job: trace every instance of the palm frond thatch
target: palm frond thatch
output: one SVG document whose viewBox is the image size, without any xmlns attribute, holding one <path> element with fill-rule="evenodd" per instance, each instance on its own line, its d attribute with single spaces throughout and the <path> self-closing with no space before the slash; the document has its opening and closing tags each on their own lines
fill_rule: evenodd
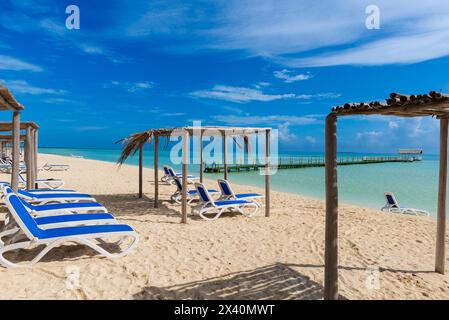
<svg viewBox="0 0 449 320">
<path fill-rule="evenodd" d="M 165 147 L 169 146 L 168 145 L 169 139 L 168 139 L 171 133 L 177 129 L 154 129 L 139 133 L 133 134 L 127 138 L 121 140 L 116 142 L 121 142 L 125 144 L 121 154 L 117 162 L 120 166 L 126 161 L 129 156 L 133 156 L 139 149 L 142 146 L 146 143 L 151 143 L 155 136 L 162 136 L 167 138 L 165 142 Z"/>
</svg>

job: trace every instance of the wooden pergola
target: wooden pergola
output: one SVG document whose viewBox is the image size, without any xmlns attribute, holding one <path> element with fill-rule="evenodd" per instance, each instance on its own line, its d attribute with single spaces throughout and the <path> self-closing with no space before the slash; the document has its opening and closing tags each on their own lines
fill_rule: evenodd
<svg viewBox="0 0 449 320">
<path fill-rule="evenodd" d="M 17 101 L 11 93 L 8 88 L 2 86 L 0 82 L 0 111 L 12 111 L 13 115 L 10 130 L 12 133 L 12 164 L 11 185 L 12 189 L 16 192 L 18 191 L 18 180 L 20 160 L 20 155 L 19 151 L 20 147 L 20 111 L 24 109 L 23 105 L 17 102 Z"/>
<path fill-rule="evenodd" d="M 21 122 L 19 126 L 19 151 L 20 149 L 20 142 L 24 142 L 24 159 L 26 167 L 26 189 L 33 189 L 37 178 L 37 171 L 38 173 L 37 165 L 38 143 L 38 134 L 39 126 L 34 122 Z M 14 147 L 14 136 L 13 132 L 14 128 L 14 124 L 10 122 L 0 122 L 0 145 L 3 152 L 4 143 L 11 143 Z"/>
<path fill-rule="evenodd" d="M 125 146 L 118 162 L 121 164 L 131 155 L 139 151 L 139 198 L 143 197 L 143 144 L 154 142 L 154 179 L 155 183 L 154 194 L 154 207 L 158 208 L 159 190 L 158 163 L 159 137 L 169 138 L 173 134 L 183 137 L 182 144 L 182 185 L 187 186 L 187 176 L 190 150 L 189 143 L 191 137 L 199 139 L 200 151 L 199 159 L 200 163 L 199 169 L 200 173 L 200 181 L 203 182 L 203 137 L 212 136 L 211 132 L 219 134 L 223 137 L 223 153 L 224 179 L 228 179 L 228 139 L 234 139 L 238 136 L 242 136 L 247 147 L 248 145 L 248 135 L 254 134 L 265 133 L 265 215 L 267 218 L 270 214 L 270 186 L 269 165 L 270 150 L 269 145 L 271 128 L 260 128 L 208 126 L 200 127 L 185 127 L 162 129 L 153 129 L 143 132 L 134 134 L 125 139 Z M 182 216 L 181 223 L 187 223 L 187 187 L 182 188 Z"/>
<path fill-rule="evenodd" d="M 325 169 L 326 203 L 325 244 L 325 266 L 324 299 L 338 299 L 338 196 L 337 173 L 337 118 L 342 116 L 365 115 L 381 115 L 405 117 L 415 117 L 432 116 L 440 120 L 440 149 L 439 180 L 437 225 L 435 271 L 444 275 L 445 270 L 445 243 L 446 221 L 446 199 L 447 177 L 448 143 L 449 95 L 433 91 L 428 94 L 420 95 L 404 95 L 396 93 L 392 93 L 385 103 L 376 102 L 364 103 L 348 103 L 342 106 L 335 107 L 326 119 L 325 131 L 326 143 L 326 164 Z"/>
</svg>

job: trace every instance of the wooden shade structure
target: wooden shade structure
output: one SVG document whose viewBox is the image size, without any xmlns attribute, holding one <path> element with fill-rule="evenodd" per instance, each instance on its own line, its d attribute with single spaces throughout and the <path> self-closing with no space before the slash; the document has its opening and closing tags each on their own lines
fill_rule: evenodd
<svg viewBox="0 0 449 320">
<path fill-rule="evenodd" d="M 18 187 L 20 156 L 19 152 L 20 144 L 20 111 L 25 108 L 19 103 L 17 101 L 7 87 L 3 87 L 0 81 L 0 111 L 12 111 L 13 114 L 12 119 L 11 127 L 12 137 L 12 164 L 11 185 L 12 189 L 16 192 L 18 191 Z"/>
<path fill-rule="evenodd" d="M 342 106 L 335 107 L 327 117 L 325 126 L 326 148 L 326 164 L 325 173 L 326 195 L 325 251 L 325 266 L 324 299 L 338 299 L 338 196 L 337 173 L 337 118 L 342 116 L 361 115 L 384 115 L 404 117 L 414 117 L 431 116 L 440 119 L 440 162 L 436 244 L 435 271 L 444 275 L 445 270 L 445 253 L 446 207 L 447 166 L 448 146 L 449 97 L 449 95 L 433 91 L 428 94 L 420 95 L 404 95 L 396 93 L 392 93 L 385 103 L 376 102 L 364 103 L 348 103 Z"/>
<path fill-rule="evenodd" d="M 142 153 L 144 144 L 154 142 L 154 179 L 155 183 L 154 198 L 154 205 L 157 209 L 159 194 L 158 162 L 159 138 L 162 137 L 168 138 L 174 133 L 183 137 L 182 144 L 182 183 L 183 187 L 182 200 L 182 223 L 187 223 L 187 176 L 190 150 L 189 143 L 191 137 L 200 139 L 200 181 L 203 182 L 203 137 L 209 135 L 213 132 L 219 134 L 223 137 L 224 155 L 223 163 L 225 168 L 224 173 L 224 179 L 228 179 L 228 172 L 227 167 L 228 161 L 227 157 L 228 153 L 227 139 L 243 136 L 245 143 L 248 144 L 248 135 L 261 133 L 265 133 L 265 214 L 268 218 L 270 214 L 270 181 L 268 172 L 269 168 L 269 145 L 271 128 L 251 128 L 208 126 L 206 127 L 186 127 L 163 129 L 152 129 L 144 132 L 133 134 L 125 140 L 125 145 L 121 155 L 118 161 L 120 164 L 124 163 L 129 156 L 139 151 L 139 198 L 143 197 L 143 158 Z"/>
<path fill-rule="evenodd" d="M 20 142 L 24 142 L 24 159 L 27 170 L 26 173 L 26 185 L 27 189 L 33 189 L 37 178 L 37 159 L 38 147 L 37 143 L 39 126 L 34 122 L 21 122 L 19 126 L 19 149 L 20 147 Z M 0 145 L 4 146 L 3 143 L 12 143 L 14 147 L 14 134 L 12 133 L 14 129 L 13 123 L 9 122 L 0 122 L 0 133 L 9 132 L 11 134 L 0 134 Z"/>
</svg>

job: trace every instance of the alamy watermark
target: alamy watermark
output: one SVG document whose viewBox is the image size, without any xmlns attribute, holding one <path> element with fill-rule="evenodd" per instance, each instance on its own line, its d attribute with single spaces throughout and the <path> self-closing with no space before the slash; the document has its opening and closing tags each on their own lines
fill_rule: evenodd
<svg viewBox="0 0 449 320">
<path fill-rule="evenodd" d="M 67 29 L 70 30 L 79 30 L 80 28 L 80 10 L 78 6 L 76 5 L 70 5 L 66 7 L 66 14 L 70 15 L 66 18 L 66 22 L 65 24 Z"/>
<path fill-rule="evenodd" d="M 376 5 L 370 5 L 366 7 L 365 12 L 368 15 L 365 21 L 365 25 L 367 29 L 372 30 L 377 30 L 381 28 L 380 15 L 380 8 Z"/>
<path fill-rule="evenodd" d="M 170 159 L 173 164 L 195 164 L 199 165 L 201 162 L 201 147 L 202 149 L 202 162 L 211 165 L 224 165 L 224 151 L 226 148 L 226 165 L 252 165 L 259 167 L 261 175 L 272 175 L 277 172 L 278 164 L 278 139 L 279 135 L 277 129 L 269 129 L 269 140 L 266 142 L 267 135 L 265 129 L 246 130 L 221 127 L 201 127 L 201 121 L 194 121 L 193 125 L 189 131 L 192 135 L 187 135 L 185 129 L 174 130 L 169 137 L 170 142 L 175 142 L 170 151 Z M 267 144 L 269 152 L 267 157 L 266 149 Z M 184 146 L 187 152 L 183 154 Z M 268 171 L 265 169 L 268 163 Z"/>
</svg>

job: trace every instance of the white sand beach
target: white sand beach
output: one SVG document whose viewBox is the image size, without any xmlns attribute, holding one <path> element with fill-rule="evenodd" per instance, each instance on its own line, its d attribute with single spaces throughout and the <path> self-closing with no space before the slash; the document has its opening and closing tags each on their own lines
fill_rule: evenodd
<svg viewBox="0 0 449 320">
<path fill-rule="evenodd" d="M 135 250 L 124 258 L 112 260 L 101 257 L 87 247 L 70 244 L 56 248 L 32 269 L 0 269 L 0 299 L 267 299 L 323 299 L 324 201 L 272 191 L 272 217 L 265 218 L 262 210 L 253 218 L 232 214 L 224 214 L 218 221 L 209 222 L 189 215 L 188 225 L 180 224 L 180 206 L 169 201 L 175 187 L 161 184 L 160 209 L 153 209 L 153 175 L 150 169 L 144 169 L 144 199 L 138 199 L 137 167 L 124 165 L 119 170 L 116 164 L 98 161 L 42 154 L 38 161 L 69 164 L 71 168 L 66 172 L 40 172 L 40 178 L 63 178 L 66 182 L 66 187 L 94 195 L 103 204 L 123 223 L 131 225 L 140 235 L 140 242 Z M 395 215 L 349 205 L 341 205 L 339 220 L 339 283 L 341 299 L 449 299 L 449 275 L 434 274 L 434 260 L 436 220 L 429 218 Z M 369 285 L 370 275 L 366 268 L 379 269 L 379 282 Z M 264 192 L 256 187 L 236 186 L 238 192 Z M 27 253 L 21 252 L 13 257 L 19 260 L 28 257 Z M 71 280 L 79 272 L 79 285 L 73 286 Z M 206 181 L 207 186 L 216 187 L 216 181 Z M 8 179 L 3 174 L 1 180 Z"/>
</svg>

